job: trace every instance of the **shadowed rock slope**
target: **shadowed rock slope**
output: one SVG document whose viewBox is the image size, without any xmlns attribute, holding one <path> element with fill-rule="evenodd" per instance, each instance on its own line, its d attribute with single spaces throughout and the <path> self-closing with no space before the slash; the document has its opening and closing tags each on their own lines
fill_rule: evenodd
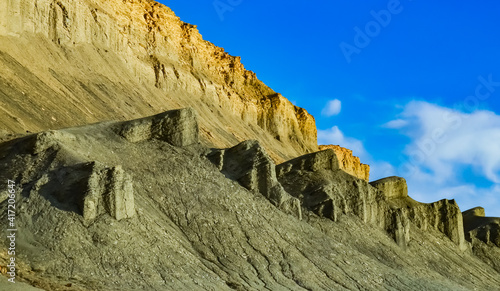
<svg viewBox="0 0 500 291">
<path fill-rule="evenodd" d="M 335 152 L 328 150 L 303 156 L 276 166 L 258 142 L 247 141 L 226 149 L 208 148 L 198 142 L 198 126 L 194 110 L 182 109 L 128 122 L 109 122 L 36 134 L 0 144 L 0 178 L 16 180 L 17 189 L 17 254 L 20 279 L 45 290 L 66 290 L 69 283 L 74 290 L 499 290 L 500 274 L 494 261 L 497 246 L 479 239 L 472 244 L 463 240 L 462 215 L 453 201 L 442 201 L 430 204 L 418 203 L 409 198 L 404 178 L 391 177 L 370 184 L 341 170 Z M 6 228 L 6 190 L 0 191 L 0 227 Z M 4 248 L 0 255 L 3 266 L 7 258 Z"/>
<path fill-rule="evenodd" d="M 248 139 L 258 139 L 274 160 L 282 161 L 317 149 L 315 119 L 303 109 L 296 106 L 258 80 L 253 72 L 246 70 L 238 57 L 231 56 L 221 48 L 203 40 L 195 26 L 183 22 L 167 7 L 151 0 L 108 1 L 102 0 L 2 0 L 0 4 L 0 111 L 0 135 L 40 131 L 87 124 L 111 119 L 126 120 L 152 115 L 171 109 L 191 107 L 197 110 L 200 118 L 200 134 L 202 142 L 210 146 L 229 147 Z"/>
</svg>

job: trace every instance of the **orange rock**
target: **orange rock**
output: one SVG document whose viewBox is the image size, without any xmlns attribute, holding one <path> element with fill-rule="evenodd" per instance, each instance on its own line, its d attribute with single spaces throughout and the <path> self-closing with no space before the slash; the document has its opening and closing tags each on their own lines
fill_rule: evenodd
<svg viewBox="0 0 500 291">
<path fill-rule="evenodd" d="M 339 163 L 340 168 L 346 172 L 360 179 L 367 181 L 369 181 L 369 173 L 370 169 L 369 165 L 361 163 L 359 158 L 353 155 L 351 150 L 342 147 L 338 145 L 320 145 L 318 150 L 333 149 L 337 156 Z"/>
</svg>

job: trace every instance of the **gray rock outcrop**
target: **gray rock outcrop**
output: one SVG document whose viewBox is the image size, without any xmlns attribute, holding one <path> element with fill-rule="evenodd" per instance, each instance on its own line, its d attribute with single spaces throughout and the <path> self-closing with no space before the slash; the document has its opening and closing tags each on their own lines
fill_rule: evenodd
<svg viewBox="0 0 500 291">
<path fill-rule="evenodd" d="M 86 189 L 83 195 L 81 209 L 85 221 L 91 221 L 104 211 L 116 219 L 119 220 L 133 217 L 135 213 L 133 184 L 130 175 L 126 174 L 121 166 L 117 166 L 112 168 L 107 168 L 94 162 L 86 166 L 90 171 L 87 178 Z"/>
<path fill-rule="evenodd" d="M 335 152 L 331 149 L 306 155 L 281 164 L 277 166 L 278 179 L 288 193 L 299 199 L 304 207 L 313 211 L 319 215 L 337 221 L 340 215 L 354 214 L 360 218 L 366 223 L 377 225 L 388 232 L 400 246 L 406 246 L 410 240 L 410 229 L 412 225 L 421 229 L 433 228 L 443 233 L 447 236 L 463 250 L 465 247 L 461 213 L 455 201 L 442 200 L 437 202 L 428 204 L 416 202 L 408 196 L 406 181 L 399 177 L 389 177 L 370 183 L 349 174 L 340 169 Z"/>
<path fill-rule="evenodd" d="M 398 202 L 397 205 L 408 212 L 408 216 L 414 225 L 423 230 L 434 229 L 444 233 L 452 241 L 459 246 L 459 249 L 463 250 L 466 248 L 464 235 L 464 231 L 461 211 L 460 210 L 455 200 L 443 199 L 439 201 L 431 203 L 419 203 L 408 197 L 408 198 Z"/>
<path fill-rule="evenodd" d="M 335 152 L 331 149 L 321 151 L 302 156 L 277 166 L 278 179 L 287 192 L 299 199 L 305 208 L 311 210 L 320 216 L 329 218 L 336 222 L 342 215 L 354 214 L 360 218 L 366 223 L 372 223 L 386 230 L 400 246 L 406 246 L 409 241 L 409 223 L 407 215 L 404 211 L 391 207 L 385 202 L 385 198 L 382 192 L 378 191 L 367 182 L 351 175 L 340 169 Z"/>
<path fill-rule="evenodd" d="M 117 128 L 118 133 L 132 143 L 151 139 L 156 139 L 168 142 L 175 146 L 186 146 L 198 143 L 199 139 L 199 130 L 196 112 L 190 108 L 168 111 L 153 116 L 121 123 Z"/>
<path fill-rule="evenodd" d="M 393 177 L 388 177 L 371 182 L 370 181 L 370 185 L 376 188 L 386 195 L 386 198 L 390 199 L 393 198 L 403 198 L 408 197 L 408 191 L 406 181 L 405 179 L 400 177 L 392 176 Z"/>
<path fill-rule="evenodd" d="M 292 214 L 301 219 L 301 208 L 299 200 L 291 196 L 283 189 L 282 185 L 278 182 L 274 163 L 261 145 L 257 141 L 252 140 L 245 141 L 229 149 L 215 150 L 207 156 L 227 177 L 239 182 L 245 188 L 255 193 L 259 193 L 268 199 L 274 205 L 286 213 Z"/>
<path fill-rule="evenodd" d="M 417 290 L 489 290 L 500 283 L 499 247 L 473 237 L 471 253 L 456 247 L 460 242 L 461 214 L 455 201 L 444 200 L 429 204 L 419 203 L 406 196 L 404 179 L 394 177 L 371 184 L 342 170 L 334 153 L 328 150 L 307 155 L 277 166 L 257 141 L 246 141 L 225 150 L 210 149 L 202 144 L 195 146 L 173 146 L 172 139 L 153 134 L 153 126 L 135 127 L 130 125 L 144 123 L 133 121 L 129 123 L 109 122 L 36 134 L 0 144 L 0 178 L 15 181 L 19 258 L 20 277 L 38 287 L 49 290 L 66 290 L 69 282 L 74 290 L 182 290 L 186 289 L 223 290 L 237 289 L 244 290 L 349 290 L 372 289 Z M 6 229 L 7 200 L 5 188 L 0 190 L 0 225 Z M 125 124 L 132 133 L 127 140 L 121 133 Z M 0 265 L 4 265 L 7 259 L 0 251 Z M 302 211 L 303 219 L 299 220 L 284 212 L 300 217 Z"/>
<path fill-rule="evenodd" d="M 486 217 L 485 214 L 484 208 L 480 207 L 476 207 L 466 211 L 462 212 L 465 235 L 467 240 L 472 242 L 477 239 L 487 244 L 493 244 L 500 248 L 500 218 L 496 217 Z"/>
</svg>

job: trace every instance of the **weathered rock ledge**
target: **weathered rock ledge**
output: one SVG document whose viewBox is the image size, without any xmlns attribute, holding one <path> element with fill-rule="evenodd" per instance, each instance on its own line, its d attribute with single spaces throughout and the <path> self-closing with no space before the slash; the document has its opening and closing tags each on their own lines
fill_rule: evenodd
<svg viewBox="0 0 500 291">
<path fill-rule="evenodd" d="M 477 239 L 486 243 L 487 244 L 493 244 L 500 248 L 500 218 L 496 217 L 486 217 L 485 214 L 484 208 L 480 207 L 476 207 L 465 211 L 462 213 L 465 232 L 467 240 L 472 242 Z"/>
<path fill-rule="evenodd" d="M 360 218 L 366 223 L 377 225 L 388 232 L 400 246 L 405 247 L 410 241 L 410 227 L 417 227 L 423 230 L 430 228 L 436 229 L 450 238 L 461 250 L 465 249 L 463 226 L 461 213 L 458 206 L 454 200 L 443 200 L 429 204 L 419 203 L 408 197 L 406 182 L 403 178 L 391 177 L 369 183 L 345 172 L 340 166 L 337 155 L 332 148 L 318 152 L 306 155 L 281 164 L 277 166 L 278 179 L 288 193 L 300 200 L 303 207 L 314 212 L 323 217 L 329 218 L 335 221 L 342 215 L 354 214 Z"/>
<path fill-rule="evenodd" d="M 347 149 L 342 147 L 338 145 L 320 145 L 319 148 L 320 152 L 321 150 L 332 149 L 337 156 L 339 163 L 340 168 L 349 174 L 368 182 L 369 180 L 370 169 L 369 165 L 361 163 L 359 158 L 353 155 L 352 150 Z"/>
<path fill-rule="evenodd" d="M 250 191 L 262 195 L 272 202 L 277 207 L 286 213 L 292 214 L 300 219 L 302 218 L 300 201 L 286 192 L 278 181 L 276 175 L 275 166 L 273 161 L 257 141 L 245 141 L 229 149 L 214 149 L 207 157 L 229 178 L 238 181 L 241 185 Z"/>
</svg>

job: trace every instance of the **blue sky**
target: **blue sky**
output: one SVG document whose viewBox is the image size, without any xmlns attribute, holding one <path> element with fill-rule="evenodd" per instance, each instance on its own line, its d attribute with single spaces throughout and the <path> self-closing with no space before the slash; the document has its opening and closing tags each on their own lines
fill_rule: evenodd
<svg viewBox="0 0 500 291">
<path fill-rule="evenodd" d="M 430 202 L 445 198 L 456 199 L 462 210 L 477 206 L 484 206 L 488 216 L 500 216 L 500 16 L 500 1 L 443 1 L 439 3 L 418 0 L 384 1 L 311 1 L 211 0 L 207 1 L 158 1 L 173 9 L 182 20 L 196 25 L 205 39 L 226 49 L 230 54 L 241 57 L 246 68 L 255 72 L 261 80 L 299 106 L 306 108 L 317 120 L 319 143 L 338 144 L 351 149 L 366 163 L 371 165 L 371 179 L 393 175 L 401 176 L 407 179 L 410 195 L 419 201 Z"/>
</svg>

